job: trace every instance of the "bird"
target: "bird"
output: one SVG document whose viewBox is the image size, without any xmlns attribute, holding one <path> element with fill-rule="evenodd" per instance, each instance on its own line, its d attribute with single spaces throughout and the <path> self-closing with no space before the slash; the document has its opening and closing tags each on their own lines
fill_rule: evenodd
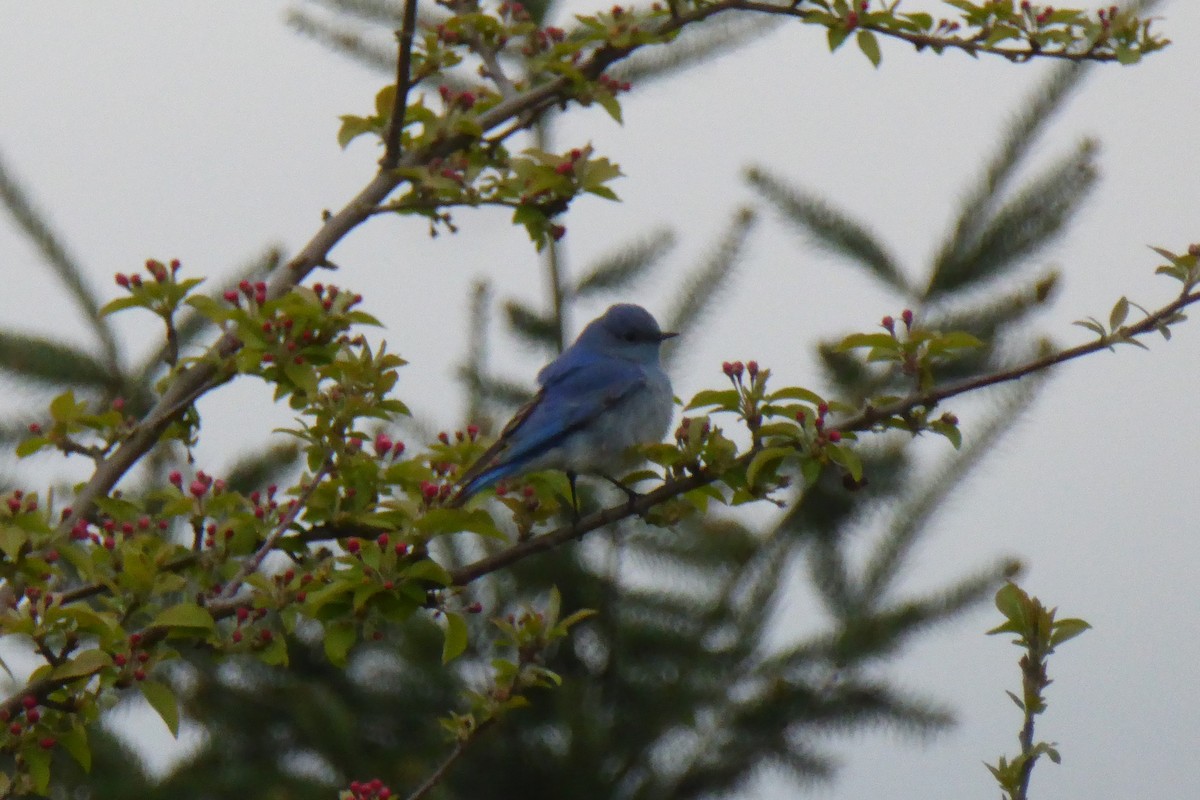
<svg viewBox="0 0 1200 800">
<path fill-rule="evenodd" d="M 537 373 L 539 392 L 512 417 L 495 442 L 457 479 L 456 489 L 446 504 L 458 508 L 476 493 L 502 480 L 541 470 L 556 469 L 567 473 L 573 508 L 578 516 L 575 481 L 578 474 L 598 474 L 625 492 L 632 502 L 637 495 L 614 478 L 613 473 L 636 462 L 629 456 L 632 447 L 661 441 L 670 426 L 674 403 L 671 385 L 660 361 L 661 343 L 679 334 L 662 331 L 654 317 L 639 304 L 614 304 L 582 330 L 575 342 Z"/>
</svg>

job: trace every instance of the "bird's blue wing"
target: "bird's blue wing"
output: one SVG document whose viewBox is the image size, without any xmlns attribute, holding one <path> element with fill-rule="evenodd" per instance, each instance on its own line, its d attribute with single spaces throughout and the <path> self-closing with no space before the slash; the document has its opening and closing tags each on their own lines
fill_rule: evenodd
<svg viewBox="0 0 1200 800">
<path fill-rule="evenodd" d="M 505 477 L 519 472 L 530 462 L 549 451 L 614 407 L 646 384 L 646 374 L 637 364 L 621 359 L 597 358 L 580 360 L 547 374 L 547 369 L 539 376 L 544 386 L 537 396 L 514 416 L 497 441 L 459 480 L 460 489 L 455 498 L 457 502 L 463 501 L 473 493 Z M 559 361 L 550 366 L 561 366 Z"/>
</svg>

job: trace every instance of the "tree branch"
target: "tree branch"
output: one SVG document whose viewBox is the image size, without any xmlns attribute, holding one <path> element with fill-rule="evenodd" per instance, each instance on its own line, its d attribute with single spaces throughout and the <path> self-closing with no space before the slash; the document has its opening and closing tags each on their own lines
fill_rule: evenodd
<svg viewBox="0 0 1200 800">
<path fill-rule="evenodd" d="M 411 84 L 411 55 L 414 37 L 418 0 L 405 0 L 401 29 L 397 32 L 398 48 L 396 90 L 391 117 L 385 139 L 385 153 L 380 163 L 383 169 L 391 169 L 397 166 L 402 155 L 401 140 L 407 109 L 407 99 Z"/>
</svg>

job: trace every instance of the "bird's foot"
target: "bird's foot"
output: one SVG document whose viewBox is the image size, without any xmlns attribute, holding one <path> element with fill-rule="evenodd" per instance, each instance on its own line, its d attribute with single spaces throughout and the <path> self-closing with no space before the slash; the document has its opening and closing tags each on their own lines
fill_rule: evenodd
<svg viewBox="0 0 1200 800">
<path fill-rule="evenodd" d="M 602 477 L 622 492 L 626 496 L 628 509 L 630 512 L 634 512 L 637 501 L 644 497 L 644 495 L 628 487 L 618 480 L 608 475 L 602 475 Z"/>
</svg>

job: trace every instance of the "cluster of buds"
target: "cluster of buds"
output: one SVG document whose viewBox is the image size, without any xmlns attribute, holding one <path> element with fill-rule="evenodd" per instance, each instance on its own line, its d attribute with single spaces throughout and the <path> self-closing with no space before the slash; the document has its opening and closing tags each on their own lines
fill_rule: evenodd
<svg viewBox="0 0 1200 800">
<path fill-rule="evenodd" d="M 236 628 L 231 634 L 231 641 L 236 644 L 242 642 L 246 636 L 243 630 L 244 625 L 248 628 L 255 622 L 261 621 L 267 614 L 267 608 L 252 609 L 240 605 L 235 612 Z M 268 643 L 274 639 L 273 631 L 263 627 L 258 633 L 258 640 L 264 644 Z"/>
<path fill-rule="evenodd" d="M 579 148 L 574 148 L 567 153 L 566 158 L 555 167 L 555 172 L 560 175 L 573 175 L 579 162 L 585 158 L 585 152 Z"/>
<path fill-rule="evenodd" d="M 477 97 L 475 93 L 468 91 L 456 92 L 446 85 L 441 85 L 438 89 L 439 95 L 447 108 L 458 108 L 464 110 L 469 110 L 474 106 L 477 101 Z"/>
<path fill-rule="evenodd" d="M 251 502 L 253 507 L 253 513 L 256 518 L 262 520 L 277 511 L 279 505 L 275 498 L 278 488 L 274 483 L 267 487 L 265 494 L 256 490 L 251 492 L 248 498 Z"/>
<path fill-rule="evenodd" d="M 1046 23 L 1054 13 L 1054 8 L 1051 6 L 1047 6 L 1040 10 L 1035 12 L 1035 7 L 1027 0 L 1022 0 L 1020 7 L 1025 14 L 1035 20 L 1037 24 L 1042 25 Z"/>
<path fill-rule="evenodd" d="M 540 506 L 540 501 L 533 486 L 528 484 L 521 486 L 518 490 L 514 492 L 514 488 L 503 480 L 496 484 L 495 491 L 496 496 L 502 498 L 506 497 L 511 493 L 519 494 L 523 506 L 526 511 L 532 512 L 537 510 Z"/>
<path fill-rule="evenodd" d="M 740 361 L 726 362 L 722 362 L 722 372 L 736 384 L 741 384 L 743 375 L 747 375 L 752 383 L 757 378 L 760 373 L 760 367 L 757 361 L 751 360 L 744 363 Z"/>
<path fill-rule="evenodd" d="M 547 50 L 555 44 L 564 42 L 566 38 L 566 31 L 557 27 L 549 26 L 543 29 L 538 29 L 530 34 L 521 49 L 522 54 L 528 58 Z M 576 51 L 572 56 L 578 56 L 580 52 Z"/>
<path fill-rule="evenodd" d="M 151 658 L 150 653 L 143 648 L 143 636 L 138 633 L 131 633 L 127 640 L 128 652 L 117 652 L 112 655 L 113 664 L 124 671 L 128 667 L 128 676 L 138 683 L 147 679 L 147 665 Z"/>
<path fill-rule="evenodd" d="M 847 29 L 852 30 L 858 26 L 860 22 L 859 14 L 868 12 L 869 0 L 863 0 L 859 4 L 857 9 L 853 8 L 848 12 L 845 18 Z"/>
<path fill-rule="evenodd" d="M 959 22 L 946 19 L 939 19 L 934 31 L 935 34 L 948 34 L 953 33 L 959 30 L 961 26 Z"/>
<path fill-rule="evenodd" d="M 32 512 L 37 510 L 38 506 L 38 502 L 36 496 L 32 495 L 26 496 L 22 490 L 17 489 L 10 492 L 5 501 L 8 510 L 11 515 L 15 516 L 19 514 Z"/>
<path fill-rule="evenodd" d="M 169 267 L 158 260 L 150 259 L 145 262 L 145 271 L 158 283 L 165 283 L 172 279 L 181 267 L 181 262 L 177 259 L 170 261 Z M 135 289 L 143 285 L 143 280 L 140 274 L 136 273 L 125 274 L 117 272 L 114 277 L 115 283 L 119 286 L 126 289 Z"/>
<path fill-rule="evenodd" d="M 826 420 L 830 410 L 828 403 L 822 402 L 816 407 L 816 416 L 813 422 L 814 427 L 818 435 L 818 439 L 831 443 L 837 443 L 841 441 L 842 437 L 841 432 L 835 429 L 826 429 Z M 807 416 L 804 411 L 798 411 L 795 416 L 796 421 L 803 425 L 806 420 Z"/>
<path fill-rule="evenodd" d="M 339 297 L 343 298 L 344 305 L 340 306 L 341 310 L 348 310 L 363 301 L 363 296 L 359 294 L 348 294 L 335 285 L 327 285 L 319 282 L 312 285 L 312 292 L 321 300 L 322 308 L 328 312 L 333 310 Z"/>
<path fill-rule="evenodd" d="M 380 459 L 382 459 L 390 457 L 393 461 L 403 454 L 406 448 L 404 442 L 400 441 L 393 441 L 385 432 L 380 432 L 374 438 L 373 445 L 376 455 Z M 352 443 L 358 442 L 361 447 L 361 441 L 353 438 Z"/>
<path fill-rule="evenodd" d="M 438 41 L 452 45 L 462 42 L 462 37 L 459 32 L 450 29 L 443 23 L 439 23 L 435 29 L 435 35 Z"/>
<path fill-rule="evenodd" d="M 110 518 L 103 518 L 94 526 L 84 519 L 78 520 L 71 529 L 70 538 L 76 541 L 89 541 L 110 551 L 114 549 L 119 538 L 146 532 L 155 527 L 160 531 L 166 531 L 169 526 L 167 519 L 161 519 L 156 522 L 148 515 L 142 514 L 135 520 L 118 522 Z M 64 508 L 61 515 L 65 519 L 70 516 L 72 509 Z"/>
<path fill-rule="evenodd" d="M 498 14 L 503 18 L 507 18 L 515 22 L 526 22 L 532 20 L 531 16 L 522 3 L 509 0 L 502 1 L 498 8 Z"/>
<path fill-rule="evenodd" d="M 446 483 L 438 483 L 431 481 L 422 481 L 420 485 L 420 490 L 424 504 L 428 507 L 438 503 L 443 502 L 449 498 L 454 489 L 453 485 Z"/>
<path fill-rule="evenodd" d="M 467 159 L 463 157 L 444 159 L 439 157 L 430 160 L 428 167 L 431 175 L 435 175 L 445 179 L 453 181 L 461 185 L 465 185 L 466 179 Z"/>
<path fill-rule="evenodd" d="M 701 438 L 707 437 L 711 430 L 711 421 L 707 418 L 700 418 L 696 419 L 684 417 L 675 432 L 674 437 L 676 441 L 681 447 L 686 445 L 689 441 L 693 425 L 699 422 L 699 431 Z"/>
<path fill-rule="evenodd" d="M 885 315 L 879 324 L 893 336 L 896 336 L 896 321 L 891 315 Z M 914 316 L 912 310 L 906 309 L 901 313 L 901 320 L 905 326 L 906 330 L 911 331 L 913 324 Z"/>
<path fill-rule="evenodd" d="M 479 435 L 480 429 L 478 425 L 470 424 L 463 430 L 454 431 L 453 440 L 460 444 L 466 441 L 475 442 Z M 447 432 L 443 431 L 438 433 L 437 438 L 440 443 L 444 445 L 451 445 L 451 435 Z"/>
<path fill-rule="evenodd" d="M 37 586 L 25 586 L 19 595 L 11 596 L 8 601 L 11 608 L 17 608 L 23 599 L 27 604 L 27 612 L 30 618 L 34 620 L 54 606 L 59 599 L 58 595 L 49 591 L 45 591 Z M 50 580 L 50 574 L 40 576 L 42 580 Z"/>
<path fill-rule="evenodd" d="M 340 793 L 339 800 L 387 800 L 392 797 L 393 793 L 379 778 L 364 782 L 354 781 L 350 783 L 348 790 Z"/>
<path fill-rule="evenodd" d="M 9 733 L 13 736 L 21 736 L 27 729 L 31 729 L 41 721 L 41 713 L 38 699 L 32 695 L 28 695 L 22 698 L 21 707 L 17 709 L 15 717 L 8 709 L 0 709 L 0 722 L 7 724 Z M 38 740 L 38 745 L 43 749 L 48 750 L 53 748 L 57 743 L 55 738 L 47 736 Z M 19 720 L 24 717 L 24 724 Z"/>
<path fill-rule="evenodd" d="M 238 305 L 242 296 L 254 301 L 259 307 L 267 302 L 267 285 L 264 281 L 253 282 L 243 279 L 238 285 L 237 290 L 228 290 L 224 292 L 223 296 L 226 301 L 234 305 Z"/>
<path fill-rule="evenodd" d="M 606 74 L 601 74 L 597 80 L 600 87 L 611 94 L 617 94 L 621 92 L 627 92 L 631 90 L 632 86 L 629 81 L 619 81 Z"/>
<path fill-rule="evenodd" d="M 193 479 L 188 485 L 187 492 L 197 499 L 202 498 L 211 491 L 214 496 L 223 493 L 227 487 L 226 482 L 222 479 L 215 479 L 203 471 L 198 471 Z M 169 473 L 168 479 L 171 484 L 183 492 L 183 474 L 178 470 L 174 470 Z"/>
</svg>

